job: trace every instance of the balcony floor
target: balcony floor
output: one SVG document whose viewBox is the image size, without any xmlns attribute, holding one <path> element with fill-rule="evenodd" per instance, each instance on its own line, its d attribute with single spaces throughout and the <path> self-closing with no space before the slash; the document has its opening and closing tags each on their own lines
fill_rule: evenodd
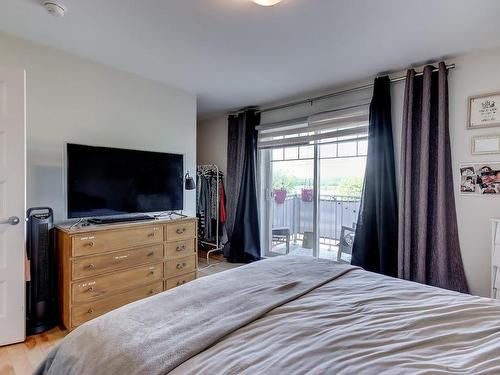
<svg viewBox="0 0 500 375">
<path fill-rule="evenodd" d="M 338 246 L 334 245 L 320 244 L 319 258 L 337 261 L 338 250 Z M 300 241 L 296 243 L 292 242 L 290 244 L 290 254 L 296 255 L 307 256 L 313 256 L 313 250 L 301 247 Z M 283 242 L 272 247 L 272 253 L 278 255 L 286 255 L 286 246 Z M 341 261 L 348 263 L 352 262 L 351 261 L 351 254 L 342 254 Z"/>
</svg>

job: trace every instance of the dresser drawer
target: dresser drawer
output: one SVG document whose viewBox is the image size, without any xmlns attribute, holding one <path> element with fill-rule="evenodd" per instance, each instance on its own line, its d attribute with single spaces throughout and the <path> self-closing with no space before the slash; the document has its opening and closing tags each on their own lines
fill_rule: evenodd
<svg viewBox="0 0 500 375">
<path fill-rule="evenodd" d="M 165 277 L 168 278 L 175 276 L 182 275 L 187 273 L 196 271 L 196 255 L 189 256 L 175 259 L 167 260 L 165 263 Z"/>
<path fill-rule="evenodd" d="M 171 278 L 166 280 L 165 283 L 165 288 L 166 290 L 171 289 L 184 284 L 188 282 L 192 281 L 196 279 L 196 272 L 192 272 L 187 274 Z"/>
<path fill-rule="evenodd" d="M 195 252 L 195 242 L 194 238 L 189 240 L 165 243 L 165 258 L 173 258 L 191 255 Z"/>
<path fill-rule="evenodd" d="M 178 223 L 169 223 L 165 225 L 165 240 L 170 242 L 171 241 L 178 241 L 187 239 L 191 239 L 196 237 L 196 221 L 185 221 Z"/>
<path fill-rule="evenodd" d="M 76 303 L 81 302 L 85 302 L 94 300 L 111 295 L 129 288 L 163 279 L 163 263 L 158 263 L 153 265 L 144 266 L 128 270 L 93 278 L 89 278 L 72 284 L 72 301 Z"/>
<path fill-rule="evenodd" d="M 85 322 L 119 307 L 143 298 L 162 292 L 163 288 L 162 282 L 160 281 L 149 285 L 140 287 L 131 291 L 109 297 L 109 298 L 102 299 L 92 302 L 74 306 L 72 309 L 72 326 L 77 326 Z"/>
<path fill-rule="evenodd" d="M 155 226 L 117 230 L 106 232 L 94 232 L 73 236 L 72 241 L 72 257 L 89 255 L 132 247 L 157 243 L 161 243 L 163 240 L 162 226 L 156 225 Z"/>
<path fill-rule="evenodd" d="M 137 248 L 101 255 L 92 256 L 83 258 L 77 258 L 72 261 L 72 279 L 74 280 L 86 277 L 91 277 L 105 273 L 121 269 L 128 268 L 143 264 L 159 262 L 163 261 L 163 244 L 158 244 L 145 247 Z"/>
</svg>

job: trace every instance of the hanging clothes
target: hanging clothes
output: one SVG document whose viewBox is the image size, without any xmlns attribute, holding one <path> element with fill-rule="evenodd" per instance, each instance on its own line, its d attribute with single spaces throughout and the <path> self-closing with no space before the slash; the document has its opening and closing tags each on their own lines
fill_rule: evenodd
<svg viewBox="0 0 500 375">
<path fill-rule="evenodd" d="M 217 176 L 210 176 L 210 190 L 211 198 L 210 205 L 211 215 L 214 219 L 217 215 L 218 205 L 218 201 L 217 180 Z"/>
<path fill-rule="evenodd" d="M 225 199 L 224 176 L 215 166 L 197 166 L 197 216 L 199 219 L 199 238 L 204 241 L 213 243 L 218 246 L 227 241 L 227 236 L 225 228 L 225 223 L 227 219 L 225 204 Z M 217 227 L 218 229 L 218 237 L 217 234 Z"/>
<path fill-rule="evenodd" d="M 225 223 L 227 219 L 227 216 L 225 204 L 226 199 L 225 194 L 224 184 L 222 183 L 220 187 L 220 199 L 219 203 L 220 215 L 219 213 L 221 223 Z"/>
<path fill-rule="evenodd" d="M 209 240 L 212 229 L 211 227 L 212 223 L 211 197 L 210 188 L 210 184 L 208 178 L 202 177 L 198 186 L 200 186 L 200 198 L 198 207 L 200 216 L 203 218 L 203 227 L 202 236 L 205 240 Z"/>
</svg>

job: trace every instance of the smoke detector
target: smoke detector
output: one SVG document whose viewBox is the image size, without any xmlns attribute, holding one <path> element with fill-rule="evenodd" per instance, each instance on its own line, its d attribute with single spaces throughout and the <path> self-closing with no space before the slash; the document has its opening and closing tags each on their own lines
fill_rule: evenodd
<svg viewBox="0 0 500 375">
<path fill-rule="evenodd" d="M 59 1 L 55 0 L 42 0 L 41 2 L 42 4 L 50 14 L 59 17 L 63 17 L 65 14 L 67 10 L 66 6 Z"/>
</svg>

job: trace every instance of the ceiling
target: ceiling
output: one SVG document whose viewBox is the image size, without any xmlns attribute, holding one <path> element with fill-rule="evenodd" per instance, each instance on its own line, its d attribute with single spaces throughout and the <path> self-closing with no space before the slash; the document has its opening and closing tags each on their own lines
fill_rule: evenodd
<svg viewBox="0 0 500 375">
<path fill-rule="evenodd" d="M 500 45 L 500 0 L 286 0 L 272 8 L 260 7 L 247 0 L 62 0 L 69 10 L 65 18 L 50 17 L 36 0 L 0 0 L 0 30 L 41 43 L 187 91 L 198 96 L 198 113 L 204 114 L 266 103 L 363 79 L 384 71 L 402 69 L 410 65 Z"/>
</svg>

